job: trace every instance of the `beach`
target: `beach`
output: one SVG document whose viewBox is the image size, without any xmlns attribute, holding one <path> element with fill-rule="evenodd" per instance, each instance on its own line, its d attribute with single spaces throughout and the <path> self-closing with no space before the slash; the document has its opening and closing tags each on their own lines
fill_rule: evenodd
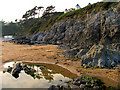
<svg viewBox="0 0 120 90">
<path fill-rule="evenodd" d="M 64 57 L 63 53 L 62 55 L 63 50 L 61 49 L 57 49 L 58 46 L 56 45 L 20 45 L 7 42 L 2 42 L 1 46 L 2 48 L 2 63 L 13 61 L 18 61 L 29 62 L 27 61 L 35 62 L 50 63 L 59 65 L 65 68 L 78 75 L 79 77 L 82 73 L 83 74 L 96 77 L 101 79 L 104 83 L 106 83 L 107 86 L 113 86 L 117 87 L 119 83 L 117 82 L 120 82 L 119 79 L 119 74 L 120 70 L 118 69 L 93 69 L 89 68 L 87 69 L 83 68 L 80 66 L 81 64 L 79 59 L 72 58 L 68 58 Z"/>
</svg>

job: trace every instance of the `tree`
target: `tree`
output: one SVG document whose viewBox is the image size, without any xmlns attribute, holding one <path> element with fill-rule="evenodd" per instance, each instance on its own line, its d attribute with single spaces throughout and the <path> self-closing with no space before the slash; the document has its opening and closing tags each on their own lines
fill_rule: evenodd
<svg viewBox="0 0 120 90">
<path fill-rule="evenodd" d="M 55 6 L 51 6 L 53 5 L 49 6 L 46 8 L 46 12 L 50 13 L 54 11 L 55 10 Z"/>
<path fill-rule="evenodd" d="M 37 11 L 37 7 L 36 5 L 33 9 L 26 11 L 26 13 L 21 17 L 27 19 L 33 16 L 34 16 L 34 19 L 36 14 L 37 14 L 36 9 Z"/>
<path fill-rule="evenodd" d="M 55 10 L 55 6 L 51 6 L 53 5 L 50 6 L 49 5 L 43 13 L 43 17 L 45 17 L 45 18 L 53 15 L 53 11 Z"/>
<path fill-rule="evenodd" d="M 35 19 L 35 16 L 37 13 L 36 14 L 37 6 L 35 6 L 31 11 L 31 16 L 34 16 Z"/>
</svg>

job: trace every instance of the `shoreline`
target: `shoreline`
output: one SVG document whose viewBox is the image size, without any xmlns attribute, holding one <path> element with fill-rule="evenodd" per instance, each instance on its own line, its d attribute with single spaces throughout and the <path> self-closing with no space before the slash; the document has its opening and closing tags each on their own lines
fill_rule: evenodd
<svg viewBox="0 0 120 90">
<path fill-rule="evenodd" d="M 30 61 L 31 62 L 35 62 L 39 63 L 40 62 L 45 63 L 49 63 L 54 64 L 59 60 L 59 63 L 55 65 L 57 65 L 66 69 L 73 73 L 77 74 L 79 77 L 82 73 L 83 74 L 90 76 L 97 77 L 97 78 L 102 80 L 104 83 L 108 83 L 108 85 L 107 85 L 108 87 L 110 82 L 112 84 L 110 85 L 117 87 L 116 83 L 117 84 L 119 85 L 119 80 L 115 75 L 117 72 L 116 68 L 115 70 L 111 69 L 85 69 L 81 67 L 77 67 L 79 66 L 80 61 L 74 61 L 74 59 L 65 58 L 62 54 L 61 52 L 64 50 L 58 49 L 57 50 L 57 45 L 30 45 L 32 46 L 28 45 L 19 45 L 6 42 L 2 42 L 2 52 L 3 50 L 2 57 L 3 55 L 2 59 L 3 59 L 2 63 L 13 61 L 22 60 L 20 61 L 26 62 Z M 67 62 L 68 59 L 71 62 Z M 109 76 L 108 76 L 109 74 L 113 74 Z M 98 76 L 103 76 L 105 77 L 100 77 Z M 108 79 L 106 82 L 107 77 Z M 87 73 L 90 72 L 92 73 Z M 78 65 L 76 65 L 77 63 Z M 13 51 L 15 52 L 12 52 Z M 118 73 L 119 75 L 119 72 Z"/>
</svg>

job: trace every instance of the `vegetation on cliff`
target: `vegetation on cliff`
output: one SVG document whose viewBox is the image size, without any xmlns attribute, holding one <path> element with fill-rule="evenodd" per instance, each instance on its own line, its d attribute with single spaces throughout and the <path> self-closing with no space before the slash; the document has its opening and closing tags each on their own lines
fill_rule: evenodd
<svg viewBox="0 0 120 90">
<path fill-rule="evenodd" d="M 50 29 L 55 23 L 62 21 L 66 21 L 78 19 L 81 20 L 85 20 L 89 14 L 94 14 L 100 11 L 109 9 L 109 8 L 113 7 L 119 3 L 117 2 L 97 2 L 99 3 L 95 3 L 91 5 L 87 5 L 86 7 L 80 9 L 65 13 L 61 12 L 55 12 L 55 7 L 51 5 L 52 6 L 48 6 L 44 11 L 42 9 L 45 7 L 41 6 L 38 7 L 36 5 L 35 7 L 27 11 L 26 12 L 23 16 L 22 19 L 23 17 L 23 19 L 19 21 L 14 23 L 14 26 L 14 28 L 12 28 L 11 27 L 13 27 L 13 24 L 13 23 L 9 23 L 10 24 L 7 26 L 3 24 L 3 35 L 10 35 L 8 34 L 17 35 L 21 34 L 25 35 L 29 35 L 37 33 L 43 31 Z M 43 11 L 43 14 L 40 18 L 40 15 Z M 38 18 L 35 17 L 37 14 Z M 9 27 L 9 25 L 10 27 L 10 28 L 7 28 L 5 27 Z M 12 26 L 10 26 L 11 24 L 12 24 Z M 11 29 L 10 31 L 9 29 L 11 28 Z M 37 13 L 38 12 L 40 13 Z"/>
</svg>

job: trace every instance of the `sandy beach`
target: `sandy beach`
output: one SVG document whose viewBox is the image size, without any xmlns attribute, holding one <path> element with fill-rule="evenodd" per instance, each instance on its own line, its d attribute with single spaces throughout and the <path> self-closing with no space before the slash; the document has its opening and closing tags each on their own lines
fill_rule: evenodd
<svg viewBox="0 0 120 90">
<path fill-rule="evenodd" d="M 25 62 L 26 61 L 30 61 L 34 62 L 33 61 L 41 62 L 52 63 L 56 63 L 57 61 L 57 64 L 62 66 L 63 67 L 68 69 L 72 72 L 76 73 L 78 75 L 84 74 L 100 78 L 104 83 L 106 83 L 107 86 L 113 86 L 117 87 L 119 83 L 117 82 L 120 82 L 119 78 L 119 74 L 120 70 L 116 69 L 85 69 L 80 66 L 80 61 L 79 59 L 71 58 L 67 58 L 63 56 L 65 55 L 62 55 L 63 50 L 61 49 L 57 49 L 57 45 L 19 45 L 11 43 L 6 42 L 2 42 L 2 63 L 8 62 L 11 61 L 16 61 L 20 60 Z"/>
</svg>

